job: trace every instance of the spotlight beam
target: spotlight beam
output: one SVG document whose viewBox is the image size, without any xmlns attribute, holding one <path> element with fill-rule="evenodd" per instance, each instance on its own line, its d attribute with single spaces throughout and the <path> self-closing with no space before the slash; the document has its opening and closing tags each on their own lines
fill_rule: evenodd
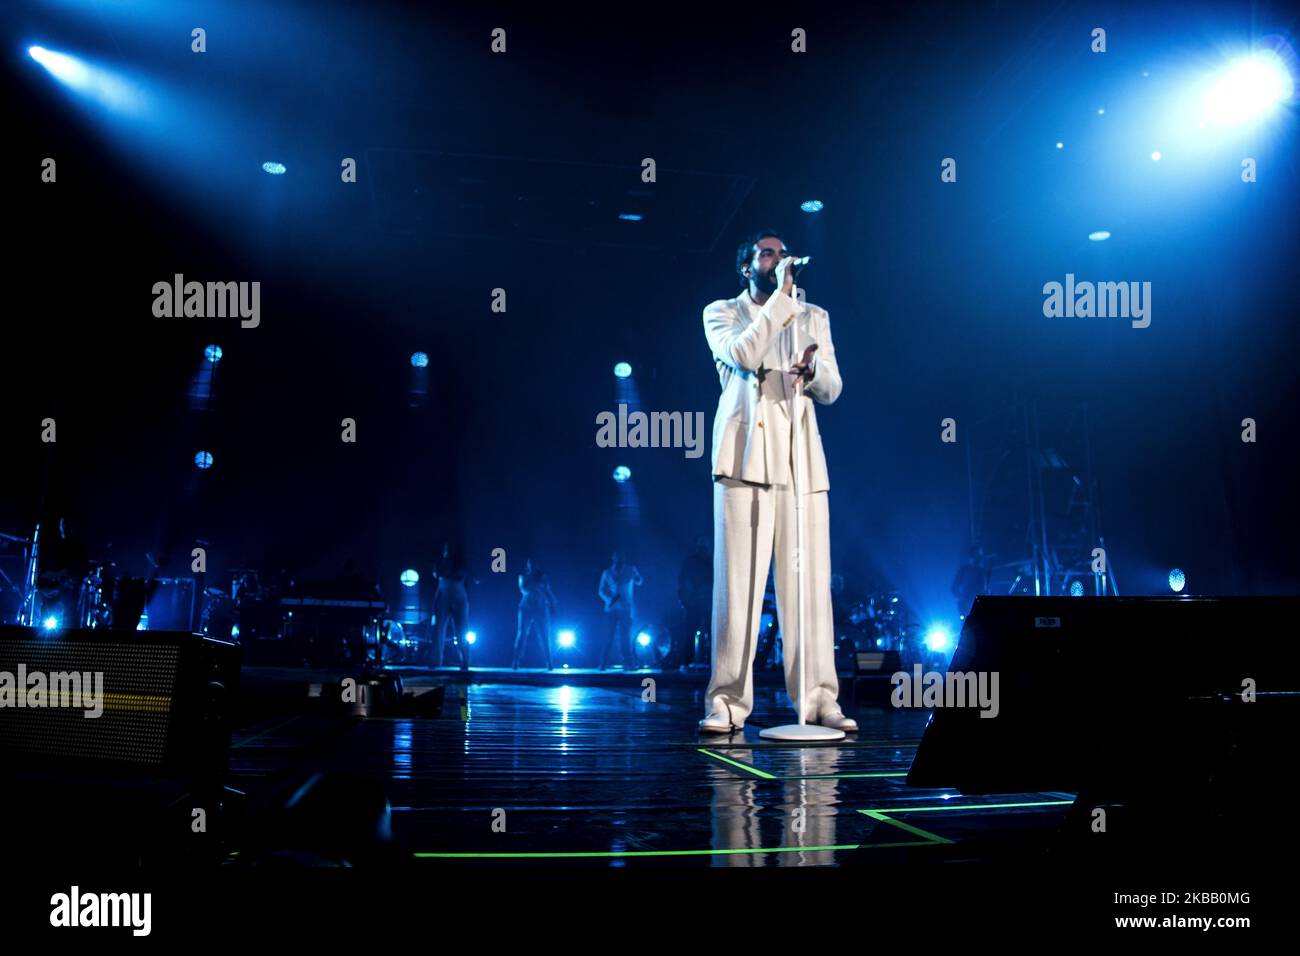
<svg viewBox="0 0 1300 956">
<path fill-rule="evenodd" d="M 35 45 L 28 48 L 29 55 L 65 87 L 110 110 L 122 113 L 137 113 L 146 106 L 143 92 L 111 71 L 92 65 L 77 57 Z"/>
</svg>

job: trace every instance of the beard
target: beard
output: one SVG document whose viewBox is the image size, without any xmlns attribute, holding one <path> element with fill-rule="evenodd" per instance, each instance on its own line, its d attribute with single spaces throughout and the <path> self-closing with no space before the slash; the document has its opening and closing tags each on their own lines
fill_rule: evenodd
<svg viewBox="0 0 1300 956">
<path fill-rule="evenodd" d="M 756 289 L 760 292 L 771 294 L 777 290 L 777 285 L 775 275 L 775 268 L 765 272 L 759 271 L 752 272 L 752 280 Z"/>
</svg>

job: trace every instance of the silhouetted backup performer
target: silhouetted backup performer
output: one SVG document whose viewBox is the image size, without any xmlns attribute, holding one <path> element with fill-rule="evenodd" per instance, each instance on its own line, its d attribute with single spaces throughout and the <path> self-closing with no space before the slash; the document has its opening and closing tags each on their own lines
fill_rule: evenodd
<svg viewBox="0 0 1300 956">
<path fill-rule="evenodd" d="M 969 549 L 966 563 L 959 567 L 950 589 L 956 598 L 959 614 L 964 617 L 970 610 L 975 597 L 988 592 L 988 572 L 985 566 L 982 549 L 978 546 L 973 546 Z"/>
<path fill-rule="evenodd" d="M 434 642 L 436 649 L 436 666 L 443 666 L 444 646 L 449 628 L 453 628 L 456 635 L 462 669 L 469 669 L 469 648 L 466 638 L 468 607 L 466 588 L 467 570 L 459 550 L 448 543 L 444 545 L 443 553 L 434 570 L 438 583 L 434 601 L 435 613 Z"/>
<path fill-rule="evenodd" d="M 551 642 L 551 613 L 557 603 L 551 589 L 548 577 L 531 558 L 526 561 L 525 570 L 517 579 L 521 597 L 518 607 L 518 622 L 511 668 L 517 669 L 526 654 L 530 632 L 536 632 L 544 650 L 547 669 L 553 670 Z"/>
<path fill-rule="evenodd" d="M 674 640 L 664 666 L 674 666 L 691 662 L 694 658 L 696 634 L 707 634 L 710 624 L 713 577 L 712 557 L 706 539 L 701 537 L 684 559 L 679 570 L 678 599 L 683 611 L 682 626 Z"/>
<path fill-rule="evenodd" d="M 710 712 L 700 723 L 701 733 L 729 733 L 741 729 L 753 708 L 753 664 L 766 580 L 775 553 L 776 597 L 782 635 L 787 692 L 793 702 L 806 701 L 806 720 L 850 732 L 858 726 L 839 709 L 830 590 L 828 475 L 813 403 L 833 404 L 842 388 L 826 309 L 794 300 L 792 261 L 778 233 L 768 231 L 754 234 L 737 251 L 737 270 L 747 288 L 739 297 L 711 302 L 703 311 L 704 332 L 716 364 L 722 390 L 714 423 L 711 461 L 715 526 L 712 675 L 705 699 Z M 806 555 L 801 556 L 806 593 L 805 686 L 799 687 L 794 469 L 795 454 L 800 455 Z M 794 413 L 801 416 L 800 448 L 794 448 L 792 409 L 798 377 L 806 382 Z M 802 355 L 793 355 L 796 321 Z"/>
<path fill-rule="evenodd" d="M 625 564 L 618 552 L 613 552 L 611 566 L 603 571 L 597 594 L 604 600 L 606 614 L 609 619 L 608 635 L 600 656 L 599 669 L 605 670 L 611 649 L 617 647 L 623 658 L 624 670 L 636 668 L 636 656 L 632 641 L 632 626 L 635 613 L 634 589 L 644 582 L 637 567 Z"/>
</svg>

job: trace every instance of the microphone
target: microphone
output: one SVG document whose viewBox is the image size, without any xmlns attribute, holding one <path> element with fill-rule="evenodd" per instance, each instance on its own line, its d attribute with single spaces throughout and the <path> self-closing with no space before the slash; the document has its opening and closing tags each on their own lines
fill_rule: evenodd
<svg viewBox="0 0 1300 956">
<path fill-rule="evenodd" d="M 795 257 L 790 265 L 793 270 L 793 276 L 797 279 L 801 271 L 807 266 L 811 259 L 811 256 Z"/>
</svg>

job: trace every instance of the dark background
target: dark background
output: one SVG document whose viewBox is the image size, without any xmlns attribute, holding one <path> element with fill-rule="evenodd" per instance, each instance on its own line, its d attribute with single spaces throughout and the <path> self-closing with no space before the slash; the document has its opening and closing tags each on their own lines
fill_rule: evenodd
<svg viewBox="0 0 1300 956">
<path fill-rule="evenodd" d="M 428 573 L 444 538 L 463 541 L 478 581 L 468 593 L 483 660 L 507 659 L 518 573 L 529 554 L 545 560 L 561 603 L 555 626 L 599 627 L 595 586 L 614 546 L 642 568 L 644 622 L 667 621 L 675 604 L 677 564 L 698 535 L 711 535 L 708 439 L 719 386 L 699 316 L 709 300 L 736 295 L 735 246 L 748 230 L 776 226 L 793 252 L 815 256 L 804 287 L 830 314 L 845 391 L 818 415 L 831 473 L 832 561 L 854 590 L 896 586 L 921 620 L 956 620 L 951 577 L 973 535 L 1003 559 L 1023 538 L 1023 468 L 1005 461 L 1017 399 L 1035 398 L 1053 447 L 1080 448 L 1079 403 L 1087 402 L 1105 542 L 1122 594 L 1166 593 L 1169 568 L 1183 567 L 1193 594 L 1297 592 L 1295 421 L 1296 116 L 1294 102 L 1267 122 L 1226 136 L 1168 126 L 1180 89 L 1259 37 L 1296 31 L 1295 11 L 1275 4 L 909 4 L 891 8 L 615 5 L 602 14 L 550 4 L 541 12 L 312 3 L 60 3 L 5 5 L 7 319 L 0 347 L 0 530 L 26 535 L 39 514 L 66 514 L 92 553 L 144 574 L 144 552 L 170 555 L 169 573 L 184 573 L 195 537 L 208 541 L 210 582 L 230 567 L 286 568 L 300 578 L 333 576 L 351 559 L 398 605 L 402 568 Z M 595 415 L 617 407 L 617 361 L 629 361 L 643 409 L 705 413 L 705 451 L 597 448 Z M 1041 287 L 1070 272 L 1080 279 L 1153 282 L 1153 320 L 1143 331 L 1120 319 L 1045 319 Z M 152 285 L 179 272 L 196 281 L 261 281 L 262 326 L 243 330 L 235 319 L 154 319 Z M 78 55 L 148 96 L 130 115 L 68 91 L 26 54 L 31 43 Z M 208 343 L 224 349 L 210 400 L 198 409 L 190 396 Z M 423 399 L 408 358 L 418 349 L 431 356 Z M 1258 158 L 1259 183 L 1240 183 L 1240 157 Z M 510 574 L 490 573 L 490 551 L 506 548 Z M 808 54 L 789 52 L 792 27 L 808 30 Z M 357 158 L 358 183 L 339 182 L 341 158 Z M 1108 29 L 1108 52 L 1089 52 L 1092 27 Z M 943 417 L 958 421 L 957 445 L 938 441 Z M 58 184 L 39 182 L 45 156 L 58 160 Z M 189 51 L 193 26 L 207 29 L 208 53 Z M 958 182 L 940 183 L 942 158 L 958 159 Z M 1259 443 L 1240 442 L 1242 418 L 1258 421 Z M 507 54 L 489 52 L 494 26 L 507 29 Z M 40 442 L 42 418 L 57 419 L 58 443 Z M 357 420 L 358 443 L 340 442 L 342 418 Z M 656 159 L 658 183 L 640 182 L 642 158 Z M 507 313 L 489 311 L 496 287 L 508 293 Z M 633 469 L 627 488 L 610 480 L 616 464 Z M 209 472 L 193 468 L 197 449 L 214 454 Z M 810 197 L 826 203 L 814 218 L 798 209 Z M 264 160 L 285 162 L 286 176 L 262 173 Z"/>
</svg>

